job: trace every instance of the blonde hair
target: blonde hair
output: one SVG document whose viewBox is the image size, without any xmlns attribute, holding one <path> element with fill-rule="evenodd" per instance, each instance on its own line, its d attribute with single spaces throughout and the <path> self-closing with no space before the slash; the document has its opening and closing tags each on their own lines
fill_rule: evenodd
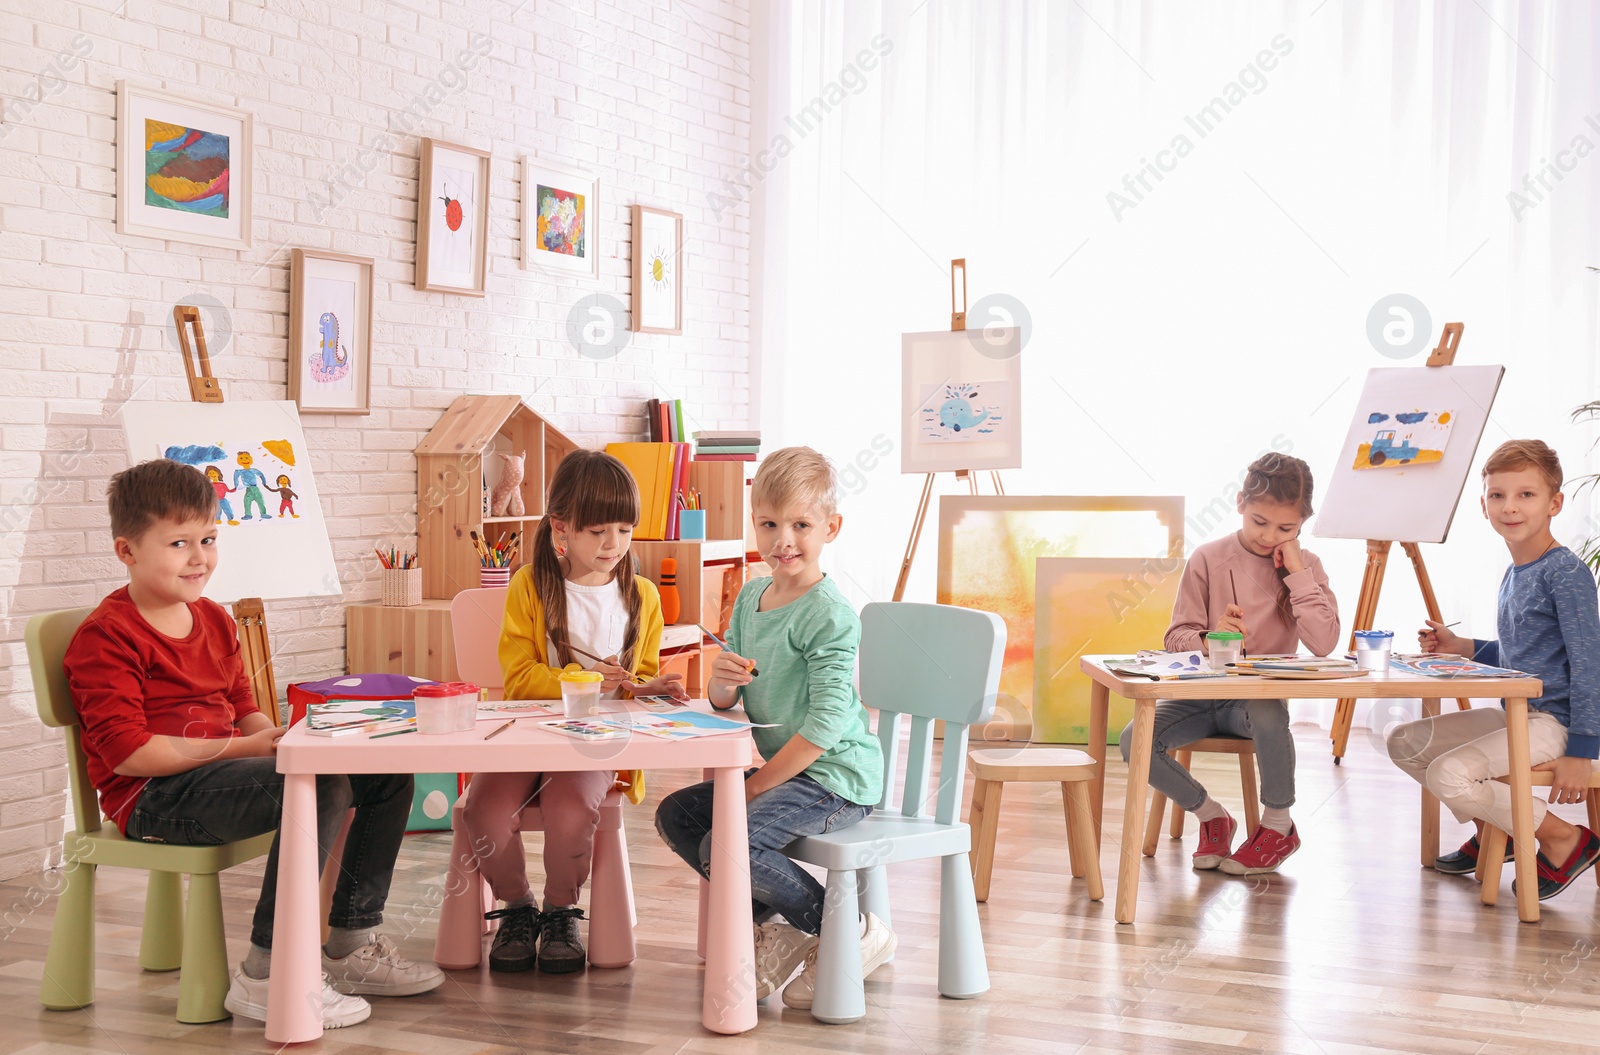
<svg viewBox="0 0 1600 1055">
<path fill-rule="evenodd" d="M 1492 473 L 1520 470 L 1531 467 L 1537 470 L 1550 486 L 1552 494 L 1560 493 L 1564 478 L 1559 458 L 1553 449 L 1541 440 L 1510 440 L 1497 447 L 1484 464 L 1481 475 L 1484 480 Z"/>
<path fill-rule="evenodd" d="M 838 505 L 838 490 L 837 475 L 830 461 L 820 453 L 808 447 L 787 447 L 774 452 L 763 460 L 752 483 L 751 498 L 752 504 L 780 510 L 797 501 L 813 504 L 827 516 L 835 515 Z"/>
</svg>

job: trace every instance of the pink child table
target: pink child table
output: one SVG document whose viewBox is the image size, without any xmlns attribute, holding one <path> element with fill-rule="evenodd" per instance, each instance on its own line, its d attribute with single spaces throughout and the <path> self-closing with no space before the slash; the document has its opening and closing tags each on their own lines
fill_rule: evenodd
<svg viewBox="0 0 1600 1055">
<path fill-rule="evenodd" d="M 273 1043 L 307 1042 L 321 1038 L 320 913 L 316 846 L 316 775 L 325 773 L 508 772 L 692 769 L 711 770 L 714 783 L 714 853 L 708 897 L 703 898 L 706 965 L 702 1017 L 706 1029 L 729 1035 L 754 1028 L 756 1013 L 748 840 L 743 773 L 753 762 L 753 742 L 748 732 L 673 742 L 639 734 L 623 740 L 588 743 L 538 728 L 538 718 L 525 717 L 490 741 L 482 738 L 503 721 L 481 721 L 476 731 L 439 735 L 329 738 L 309 735 L 300 722 L 279 743 L 276 766 L 285 776 L 277 908 L 265 1037 Z"/>
</svg>

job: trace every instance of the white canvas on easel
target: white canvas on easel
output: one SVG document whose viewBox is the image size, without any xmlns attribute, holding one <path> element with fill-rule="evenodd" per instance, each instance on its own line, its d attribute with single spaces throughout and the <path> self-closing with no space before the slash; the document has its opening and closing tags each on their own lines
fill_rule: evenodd
<svg viewBox="0 0 1600 1055">
<path fill-rule="evenodd" d="M 1423 543 L 1444 542 L 1469 474 L 1504 370 L 1501 366 L 1452 366 L 1378 368 L 1370 370 L 1316 519 L 1316 537 Z"/>
<path fill-rule="evenodd" d="M 1011 469 L 1021 467 L 1020 370 L 1021 330 L 1017 327 L 979 331 L 937 331 L 902 335 L 903 373 L 901 471 L 908 474 L 951 471 Z"/>
<path fill-rule="evenodd" d="M 121 414 L 131 464 L 164 456 L 190 464 L 220 486 L 232 512 L 218 524 L 219 562 L 204 595 L 222 604 L 244 598 L 276 599 L 341 595 L 339 581 L 305 438 L 294 402 L 288 401 L 205 403 L 150 402 L 125 404 Z M 294 493 L 286 510 L 284 486 Z"/>
</svg>

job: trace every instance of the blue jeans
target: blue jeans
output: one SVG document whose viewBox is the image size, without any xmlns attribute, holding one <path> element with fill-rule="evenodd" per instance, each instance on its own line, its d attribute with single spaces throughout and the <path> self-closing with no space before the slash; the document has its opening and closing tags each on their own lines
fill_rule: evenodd
<svg viewBox="0 0 1600 1055">
<path fill-rule="evenodd" d="M 1269 808 L 1289 808 L 1295 801 L 1295 745 L 1289 726 L 1287 703 L 1282 699 L 1164 700 L 1156 704 L 1149 784 L 1187 812 L 1198 810 L 1207 797 L 1207 790 L 1182 766 L 1168 754 L 1198 740 L 1219 735 L 1253 739 L 1259 772 L 1261 804 Z M 1131 754 L 1132 723 L 1120 735 L 1120 749 L 1125 762 Z"/>
<path fill-rule="evenodd" d="M 184 773 L 150 779 L 138 797 L 127 822 L 126 834 L 129 839 L 185 845 L 213 845 L 253 837 L 280 828 L 284 780 L 272 757 L 215 760 Z M 352 805 L 355 809 L 328 922 L 336 928 L 370 928 L 380 925 L 413 796 L 413 776 L 407 775 L 317 775 L 318 867 L 322 867 Z M 271 948 L 281 836 L 273 840 L 253 921 L 251 942 L 262 948 Z"/>
<path fill-rule="evenodd" d="M 860 822 L 871 813 L 873 806 L 852 803 L 803 773 L 747 802 L 753 911 L 757 921 L 780 913 L 790 924 L 807 933 L 820 935 L 825 900 L 823 885 L 781 851 L 798 838 L 839 830 Z M 702 876 L 708 878 L 712 849 L 713 782 L 703 782 L 673 793 L 663 800 L 656 813 L 656 827 L 664 842 Z"/>
</svg>

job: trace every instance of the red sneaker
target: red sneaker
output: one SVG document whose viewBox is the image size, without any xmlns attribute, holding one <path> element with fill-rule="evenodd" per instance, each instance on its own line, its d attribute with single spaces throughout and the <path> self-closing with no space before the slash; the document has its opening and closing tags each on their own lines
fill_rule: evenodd
<svg viewBox="0 0 1600 1055">
<path fill-rule="evenodd" d="M 1266 826 L 1258 826 L 1248 842 L 1219 865 L 1221 871 L 1234 875 L 1252 875 L 1276 872 L 1285 859 L 1300 848 L 1301 842 L 1294 826 L 1286 836 Z"/>
<path fill-rule="evenodd" d="M 1201 824 L 1199 844 L 1192 858 L 1193 868 L 1203 870 L 1214 869 L 1227 859 L 1231 851 L 1233 838 L 1238 824 L 1230 815 L 1225 814 L 1221 817 Z"/>
</svg>

